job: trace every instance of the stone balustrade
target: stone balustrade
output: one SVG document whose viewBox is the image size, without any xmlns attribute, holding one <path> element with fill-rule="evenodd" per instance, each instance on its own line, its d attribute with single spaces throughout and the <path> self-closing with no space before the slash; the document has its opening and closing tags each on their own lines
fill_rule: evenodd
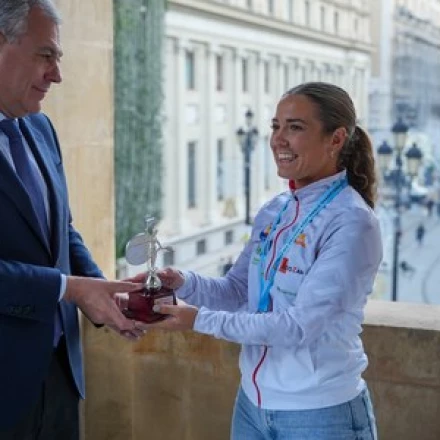
<svg viewBox="0 0 440 440">
<path fill-rule="evenodd" d="M 237 365 L 239 349 L 237 345 L 190 332 L 170 334 L 153 330 L 139 342 L 132 345 L 105 331 L 88 328 L 90 343 L 92 336 L 97 340 L 87 349 L 88 391 L 88 403 L 86 407 L 86 439 L 101 440 L 140 439 L 165 440 L 223 440 L 228 439 L 231 413 L 239 377 Z M 374 401 L 381 440 L 440 440 L 440 307 L 379 301 L 373 300 L 367 305 L 366 322 L 362 336 L 370 361 L 369 367 L 365 375 Z"/>
</svg>

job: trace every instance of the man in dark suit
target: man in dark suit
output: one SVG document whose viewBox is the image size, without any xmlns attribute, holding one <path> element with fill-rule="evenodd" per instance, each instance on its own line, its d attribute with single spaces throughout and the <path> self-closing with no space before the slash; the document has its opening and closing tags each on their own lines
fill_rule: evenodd
<svg viewBox="0 0 440 440">
<path fill-rule="evenodd" d="M 94 323 L 108 325 L 128 337 L 136 338 L 141 334 L 134 322 L 126 319 L 115 304 L 114 293 L 137 290 L 141 285 L 127 282 L 106 281 L 72 224 L 62 160 L 57 137 L 49 119 L 40 112 L 40 104 L 52 84 L 61 82 L 59 63 L 62 55 L 59 40 L 59 16 L 51 0 L 0 0 L 0 439 L 78 440 L 79 436 L 78 419 L 79 398 L 84 396 L 84 384 L 77 312 L 77 307 Z"/>
</svg>

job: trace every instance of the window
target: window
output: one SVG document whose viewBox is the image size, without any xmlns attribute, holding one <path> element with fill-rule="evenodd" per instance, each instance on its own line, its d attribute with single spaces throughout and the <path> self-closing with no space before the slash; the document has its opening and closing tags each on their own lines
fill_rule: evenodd
<svg viewBox="0 0 440 440">
<path fill-rule="evenodd" d="M 175 264 L 175 252 L 172 248 L 171 250 L 167 250 L 167 251 L 163 253 L 163 265 L 166 266 L 171 266 Z"/>
<path fill-rule="evenodd" d="M 246 59 L 242 59 L 242 92 L 246 92 L 245 93 L 249 91 L 248 76 L 248 60 Z"/>
<path fill-rule="evenodd" d="M 194 53 L 191 51 L 186 50 L 185 55 L 185 60 L 186 86 L 187 90 L 194 90 L 195 88 L 195 60 Z"/>
<path fill-rule="evenodd" d="M 270 93 L 270 65 L 268 61 L 264 61 L 263 67 L 264 73 L 264 92 L 266 93 Z"/>
<path fill-rule="evenodd" d="M 325 18 L 325 7 L 323 6 L 321 6 L 320 10 L 321 28 L 321 29 L 325 31 L 326 27 Z"/>
<path fill-rule="evenodd" d="M 251 0 L 247 0 L 247 7 L 248 9 L 252 9 L 253 7 L 253 1 Z"/>
<path fill-rule="evenodd" d="M 225 245 L 229 245 L 233 243 L 234 237 L 233 231 L 231 230 L 229 230 L 225 232 Z"/>
<path fill-rule="evenodd" d="M 274 15 L 274 1 L 272 0 L 268 0 L 267 3 L 267 8 L 268 12 L 270 15 Z"/>
<path fill-rule="evenodd" d="M 223 56 L 221 55 L 216 55 L 216 90 L 219 91 L 223 91 L 224 89 L 224 69 Z"/>
<path fill-rule="evenodd" d="M 188 208 L 196 208 L 196 142 L 189 142 L 188 145 Z"/>
<path fill-rule="evenodd" d="M 219 201 L 224 200 L 224 189 L 225 185 L 224 178 L 224 139 L 218 139 L 217 142 L 217 200 Z"/>
<path fill-rule="evenodd" d="M 196 242 L 196 255 L 202 255 L 206 253 L 206 241 L 205 239 L 201 239 Z"/>
<path fill-rule="evenodd" d="M 294 18 L 294 1 L 292 0 L 287 0 L 287 16 L 289 21 L 292 22 L 293 22 Z"/>
<path fill-rule="evenodd" d="M 310 2 L 306 0 L 304 5 L 305 19 L 305 24 L 306 26 L 310 26 Z"/>
<path fill-rule="evenodd" d="M 339 12 L 335 11 L 334 14 L 334 29 L 335 33 L 339 33 Z"/>
</svg>

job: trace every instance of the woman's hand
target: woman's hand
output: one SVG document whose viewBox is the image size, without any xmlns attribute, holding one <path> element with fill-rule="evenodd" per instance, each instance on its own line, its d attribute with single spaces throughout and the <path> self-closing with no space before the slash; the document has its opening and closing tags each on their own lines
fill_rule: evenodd
<svg viewBox="0 0 440 440">
<path fill-rule="evenodd" d="M 179 331 L 192 330 L 198 313 L 198 308 L 187 304 L 179 300 L 178 305 L 155 305 L 153 309 L 155 313 L 160 313 L 168 315 L 164 320 L 158 322 L 146 324 L 146 323 L 137 322 L 135 326 L 139 329 L 146 330 L 154 328 L 171 331 Z"/>
<path fill-rule="evenodd" d="M 157 273 L 164 286 L 174 290 L 180 288 L 184 284 L 185 280 L 184 276 L 179 270 L 169 267 L 163 269 L 158 271 Z"/>
<path fill-rule="evenodd" d="M 157 271 L 157 274 L 162 282 L 163 286 L 174 290 L 177 289 L 183 285 L 185 281 L 183 274 L 179 270 L 169 267 L 162 269 Z M 123 280 L 136 283 L 144 283 L 146 279 L 146 271 L 133 277 Z"/>
</svg>

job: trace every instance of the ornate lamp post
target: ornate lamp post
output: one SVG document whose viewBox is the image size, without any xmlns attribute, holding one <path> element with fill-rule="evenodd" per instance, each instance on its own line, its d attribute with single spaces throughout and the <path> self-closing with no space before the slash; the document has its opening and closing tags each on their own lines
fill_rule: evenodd
<svg viewBox="0 0 440 440">
<path fill-rule="evenodd" d="M 377 150 L 378 156 L 378 164 L 381 171 L 383 175 L 385 175 L 389 167 L 393 154 L 393 150 L 391 146 L 386 142 L 388 141 L 383 141 L 381 145 L 379 146 Z"/>
<path fill-rule="evenodd" d="M 418 174 L 419 169 L 423 156 L 422 151 L 418 147 L 416 143 L 413 143 L 411 147 L 408 150 L 405 155 L 407 160 L 407 171 L 411 178 L 411 179 L 415 178 Z"/>
<path fill-rule="evenodd" d="M 392 290 L 392 301 L 397 301 L 398 281 L 399 255 L 400 241 L 402 232 L 401 229 L 401 210 L 402 202 L 401 197 L 403 182 L 407 179 L 402 167 L 402 153 L 406 143 L 408 127 L 400 118 L 391 129 L 394 135 L 394 150 L 385 140 L 377 149 L 379 166 L 384 175 L 389 168 L 394 153 L 395 151 L 395 172 L 393 182 L 395 189 L 395 196 L 394 205 L 395 209 L 394 228 L 393 255 Z M 408 150 L 405 155 L 407 164 L 407 173 L 411 179 L 417 176 L 422 157 L 422 153 L 415 143 Z"/>
<path fill-rule="evenodd" d="M 240 127 L 236 132 L 237 138 L 244 156 L 244 181 L 245 203 L 245 225 L 251 225 L 250 210 L 251 179 L 251 154 L 255 146 L 258 135 L 258 129 L 252 126 L 254 113 L 249 109 L 245 114 L 246 128 L 244 129 Z"/>
</svg>

